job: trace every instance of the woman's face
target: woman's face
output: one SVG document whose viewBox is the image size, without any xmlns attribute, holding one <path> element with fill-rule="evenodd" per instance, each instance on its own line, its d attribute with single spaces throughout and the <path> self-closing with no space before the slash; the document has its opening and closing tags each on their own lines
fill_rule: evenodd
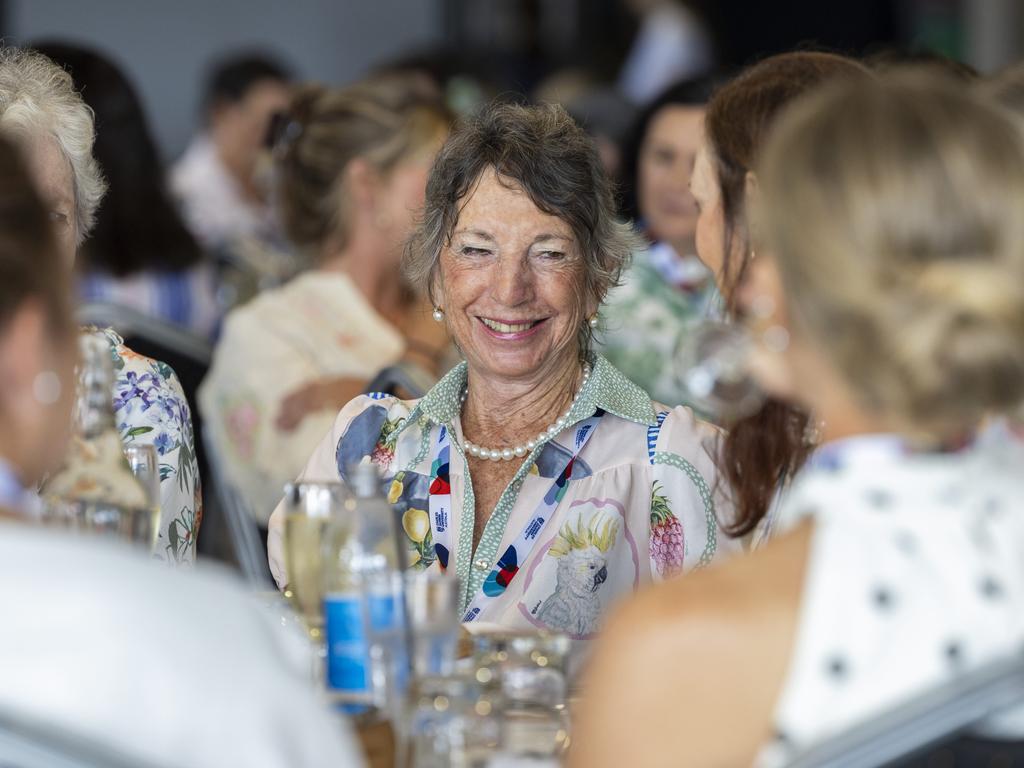
<svg viewBox="0 0 1024 768">
<path fill-rule="evenodd" d="M 725 292 L 724 264 L 726 223 L 722 205 L 721 190 L 714 167 L 712 149 L 707 141 L 703 140 L 697 155 L 690 187 L 698 208 L 695 240 L 697 256 L 713 273 L 720 292 Z M 732 251 L 730 261 L 734 269 L 743 255 L 739 238 L 732 238 L 730 245 Z"/>
<path fill-rule="evenodd" d="M 578 357 L 578 331 L 592 307 L 584 306 L 581 295 L 583 260 L 569 224 L 537 208 L 520 186 L 503 184 L 492 168 L 487 170 L 463 202 L 451 242 L 440 254 L 439 291 L 449 328 L 472 370 L 478 374 L 527 382 Z"/>
<path fill-rule="evenodd" d="M 443 142 L 444 136 L 440 134 L 437 139 L 421 150 L 398 162 L 382 182 L 378 190 L 375 203 L 378 209 L 378 220 L 383 223 L 397 264 L 400 260 L 404 244 L 411 235 L 417 219 L 423 208 L 427 178 L 435 157 Z"/>
<path fill-rule="evenodd" d="M 697 208 L 689 186 L 703 131 L 704 109 L 700 107 L 672 105 L 659 110 L 649 124 L 640 152 L 638 172 L 638 201 L 639 211 L 653 237 L 675 245 L 677 249 L 691 249 L 697 222 Z"/>
<path fill-rule="evenodd" d="M 69 269 L 73 268 L 77 247 L 77 224 L 73 173 L 70 164 L 55 140 L 50 136 L 38 135 L 23 145 L 29 173 L 43 202 L 53 226 L 58 246 Z"/>
</svg>

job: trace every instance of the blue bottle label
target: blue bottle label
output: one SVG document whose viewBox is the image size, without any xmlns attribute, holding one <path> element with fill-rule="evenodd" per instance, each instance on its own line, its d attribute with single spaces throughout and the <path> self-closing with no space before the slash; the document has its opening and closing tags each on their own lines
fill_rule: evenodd
<svg viewBox="0 0 1024 768">
<path fill-rule="evenodd" d="M 362 600 L 358 594 L 328 594 L 324 600 L 325 627 L 328 656 L 328 685 L 335 690 L 347 692 L 366 692 L 370 691 L 369 658 L 369 642 L 364 628 Z M 402 622 L 398 603 L 394 595 L 371 595 L 366 598 L 367 610 L 371 630 L 378 638 L 391 636 L 399 643 Z M 393 658 L 392 663 L 400 666 L 404 659 L 404 653 L 402 658 Z M 395 670 L 400 680 L 405 677 L 400 670 Z"/>
</svg>

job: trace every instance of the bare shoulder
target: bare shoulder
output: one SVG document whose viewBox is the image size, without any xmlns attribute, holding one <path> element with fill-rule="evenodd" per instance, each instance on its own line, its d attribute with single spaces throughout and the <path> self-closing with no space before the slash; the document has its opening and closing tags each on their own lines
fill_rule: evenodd
<svg viewBox="0 0 1024 768">
<path fill-rule="evenodd" d="M 750 764 L 760 744 L 770 735 L 771 715 L 783 681 L 795 635 L 805 566 L 812 530 L 808 524 L 748 556 L 734 558 L 719 566 L 651 587 L 620 607 L 612 616 L 594 654 L 585 682 L 570 766 L 622 765 L 643 766 Z"/>
</svg>

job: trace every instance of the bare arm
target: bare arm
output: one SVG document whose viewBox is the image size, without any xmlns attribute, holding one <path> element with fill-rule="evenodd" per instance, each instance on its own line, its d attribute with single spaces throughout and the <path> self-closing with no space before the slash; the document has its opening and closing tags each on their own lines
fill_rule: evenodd
<svg viewBox="0 0 1024 768">
<path fill-rule="evenodd" d="M 658 585 L 635 597 L 614 615 L 596 650 L 585 685 L 569 763 L 570 768 L 613 766 L 648 768 L 687 765 L 714 766 L 750 765 L 761 745 L 771 737 L 772 717 L 795 641 L 803 579 L 812 529 L 807 525 L 752 554 L 711 569 Z"/>
</svg>

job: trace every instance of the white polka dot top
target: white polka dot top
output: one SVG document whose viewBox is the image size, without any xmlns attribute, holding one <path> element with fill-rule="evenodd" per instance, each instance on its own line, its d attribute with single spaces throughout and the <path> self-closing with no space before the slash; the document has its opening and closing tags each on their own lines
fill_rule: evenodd
<svg viewBox="0 0 1024 768">
<path fill-rule="evenodd" d="M 810 515 L 815 521 L 795 648 L 775 713 L 776 739 L 761 751 L 758 768 L 785 764 L 788 756 L 980 665 L 1024 648 L 1024 449 L 1008 441 L 986 442 L 956 453 L 908 454 L 897 438 L 865 437 L 825 446 L 796 481 L 780 510 L 779 531 Z"/>
</svg>

